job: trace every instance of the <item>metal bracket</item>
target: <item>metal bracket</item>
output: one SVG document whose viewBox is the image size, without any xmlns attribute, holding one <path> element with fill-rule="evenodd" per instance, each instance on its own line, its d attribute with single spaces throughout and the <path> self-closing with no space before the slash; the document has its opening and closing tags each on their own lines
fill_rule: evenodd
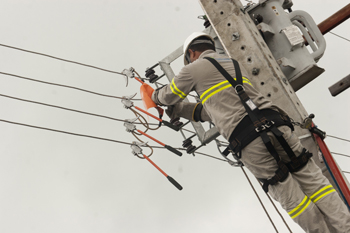
<svg viewBox="0 0 350 233">
<path fill-rule="evenodd" d="M 220 147 L 225 147 L 225 148 L 229 146 L 229 143 L 223 143 L 216 139 L 215 140 L 217 147 L 217 148 L 219 152 L 230 165 L 235 167 L 239 167 L 243 166 L 243 164 L 237 156 L 232 152 L 231 153 L 234 158 L 236 161 L 231 160 L 227 157 L 229 156 L 225 156 L 220 149 Z"/>
</svg>

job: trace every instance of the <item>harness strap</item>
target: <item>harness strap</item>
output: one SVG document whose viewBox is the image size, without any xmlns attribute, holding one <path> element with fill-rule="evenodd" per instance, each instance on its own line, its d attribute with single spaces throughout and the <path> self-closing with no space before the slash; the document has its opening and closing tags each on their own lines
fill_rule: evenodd
<svg viewBox="0 0 350 233">
<path fill-rule="evenodd" d="M 278 162 L 278 167 L 279 167 L 275 172 L 275 176 L 269 179 L 259 179 L 263 184 L 262 188 L 267 194 L 268 190 L 268 186 L 270 185 L 274 185 L 278 183 L 278 182 L 282 182 L 288 177 L 289 171 L 286 165 L 281 161 Z"/>
<path fill-rule="evenodd" d="M 287 168 L 288 166 L 289 171 L 293 173 L 298 171 L 306 165 L 308 161 L 313 155 L 313 154 L 308 151 L 304 148 L 302 152 L 297 158 L 297 162 L 296 162 L 292 160 L 291 162 L 287 163 L 286 164 Z"/>
<path fill-rule="evenodd" d="M 243 147 L 237 145 L 243 143 L 238 140 L 230 140 L 230 149 L 236 152 L 235 149 L 239 147 L 239 151 L 247 145 L 253 140 L 259 136 L 261 137 L 267 149 L 276 161 L 278 165 L 278 168 L 272 178 L 263 180 L 263 188 L 265 192 L 268 192 L 268 186 L 273 185 L 284 180 L 288 177 L 289 171 L 294 171 L 304 166 L 307 162 L 303 162 L 306 158 L 308 161 L 308 155 L 303 156 L 299 159 L 297 158 L 285 139 L 282 132 L 277 129 L 275 122 L 267 119 L 250 98 L 244 90 L 241 71 L 238 62 L 233 59 L 231 59 L 234 65 L 236 74 L 236 81 L 214 58 L 204 57 L 215 66 L 218 70 L 230 83 L 235 90 L 239 97 L 247 113 L 252 125 L 255 127 L 256 132 Z M 267 131 L 271 131 L 277 139 L 291 160 L 289 166 L 291 170 L 282 162 L 267 133 Z M 229 154 L 227 149 L 223 152 Z M 240 134 L 246 130 L 244 129 Z"/>
<path fill-rule="evenodd" d="M 242 149 L 246 146 L 252 141 L 259 137 L 259 133 L 257 132 L 257 128 L 251 122 L 249 116 L 245 116 L 239 123 L 235 128 L 231 135 L 229 139 L 231 150 L 237 154 L 239 154 Z M 263 109 L 260 110 L 266 119 L 264 126 L 267 131 L 272 125 L 277 127 L 285 125 L 291 128 L 291 130 L 295 130 L 291 122 L 287 117 L 283 116 L 278 112 L 271 109 Z"/>
</svg>

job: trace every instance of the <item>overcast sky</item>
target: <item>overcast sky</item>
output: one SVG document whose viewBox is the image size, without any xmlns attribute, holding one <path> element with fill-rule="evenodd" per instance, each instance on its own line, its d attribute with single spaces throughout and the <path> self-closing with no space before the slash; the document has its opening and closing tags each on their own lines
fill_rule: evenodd
<svg viewBox="0 0 350 233">
<path fill-rule="evenodd" d="M 154 233 L 275 232 L 243 174 L 240 168 L 233 168 L 228 163 L 201 155 L 195 156 L 184 154 L 181 158 L 165 150 L 156 149 L 151 157 L 161 168 L 180 183 L 185 188 L 180 192 L 168 182 L 151 164 L 132 155 L 128 145 L 48 131 L 0 122 L 0 232 L 13 233 L 24 232 L 29 233 L 54 232 Z M 146 68 L 155 64 L 180 46 L 191 32 L 204 30 L 203 21 L 196 18 L 204 13 L 197 1 L 179 0 L 175 1 L 165 0 L 84 0 L 2 0 L 0 19 L 0 43 L 117 71 L 132 67 L 143 76 Z M 8 73 L 49 82 L 72 86 L 110 95 L 120 96 L 131 95 L 139 92 L 139 83 L 131 79 L 127 88 L 123 76 L 0 46 L 0 72 Z M 346 91 L 333 98 L 327 88 L 349 74 L 350 42 L 331 34 L 326 34 L 327 48 L 324 56 L 318 64 L 327 71 L 297 93 L 308 112 L 316 114 L 315 123 L 330 135 L 350 140 L 349 106 L 350 90 Z M 134 137 L 125 131 L 124 125 L 120 122 L 26 102 L 0 96 L 0 119 L 59 130 L 128 142 L 135 141 Z M 0 94 L 122 119 L 134 118 L 133 112 L 123 108 L 119 99 L 103 97 L 66 88 L 34 82 L 0 74 Z M 346 5 L 348 0 L 294 0 L 293 10 L 305 10 L 319 23 Z M 174 147 L 181 147 L 183 137 L 178 133 L 164 127 L 151 135 Z M 281 220 L 252 176 L 250 176 L 280 232 L 288 232 Z M 332 152 L 349 154 L 349 143 L 328 137 L 326 142 Z M 350 20 L 331 31 L 350 40 Z M 350 172 L 350 158 L 334 155 L 341 168 Z M 221 158 L 213 143 L 203 148 L 199 151 Z M 288 217 L 282 210 L 293 232 L 303 232 Z M 175 74 L 182 68 L 182 56 L 174 65 Z"/>
</svg>

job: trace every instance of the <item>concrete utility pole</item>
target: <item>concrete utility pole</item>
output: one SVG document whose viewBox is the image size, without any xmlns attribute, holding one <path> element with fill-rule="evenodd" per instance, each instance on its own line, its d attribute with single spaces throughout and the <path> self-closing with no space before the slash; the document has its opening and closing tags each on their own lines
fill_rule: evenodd
<svg viewBox="0 0 350 233">
<path fill-rule="evenodd" d="M 283 19 L 283 16 L 287 14 L 284 10 L 289 8 L 293 4 L 288 0 L 280 0 L 260 1 L 260 9 L 255 10 L 260 14 L 266 13 L 263 17 L 268 18 L 268 21 L 276 20 L 279 25 L 267 25 L 264 21 L 258 22 L 248 14 L 247 9 L 243 7 L 239 0 L 199 0 L 202 7 L 211 24 L 208 30 L 212 35 L 215 34 L 219 40 L 226 54 L 239 61 L 241 65 L 247 72 L 251 74 L 250 79 L 254 86 L 266 97 L 272 100 L 272 102 L 283 108 L 294 121 L 301 122 L 309 115 L 294 92 L 306 83 L 296 83 L 295 73 L 299 65 L 292 56 L 305 49 L 303 40 L 296 36 L 294 26 L 301 26 L 300 20 L 308 17 L 307 14 L 299 14 L 294 11 L 290 20 Z M 331 182 L 335 188 L 337 188 L 320 155 L 319 148 L 313 136 L 308 130 L 296 127 L 295 133 L 299 136 L 303 145 L 313 153 L 313 158 L 322 170 L 324 174 Z M 323 54 L 324 48 L 323 51 L 316 51 L 321 47 L 325 46 L 319 37 L 320 31 L 316 29 L 312 37 L 317 39 L 312 58 L 317 62 Z M 265 41 L 268 40 L 267 36 L 274 37 L 274 35 L 280 36 L 278 42 L 283 48 L 272 48 L 276 51 L 273 54 Z M 323 72 L 313 63 L 311 69 L 315 70 L 307 75 L 316 76 Z M 348 195 L 349 191 L 349 184 L 342 187 L 341 195 L 345 201 L 350 202 L 346 197 L 344 198 L 343 193 Z M 283 72 L 294 75 L 292 79 L 290 80 Z M 280 27 L 284 29 L 277 32 L 276 27 Z M 284 49 L 285 52 L 281 54 L 280 49 Z M 289 82 L 294 80 L 294 86 Z M 261 30 L 266 40 L 262 37 Z M 278 64 L 276 59 L 281 60 Z M 311 80 L 316 77 L 310 77 Z M 308 40 L 309 43 L 313 41 Z"/>
</svg>

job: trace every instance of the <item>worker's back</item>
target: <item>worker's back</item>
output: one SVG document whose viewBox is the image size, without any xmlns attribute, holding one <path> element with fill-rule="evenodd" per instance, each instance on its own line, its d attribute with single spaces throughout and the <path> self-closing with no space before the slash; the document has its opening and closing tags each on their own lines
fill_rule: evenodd
<svg viewBox="0 0 350 233">
<path fill-rule="evenodd" d="M 233 63 L 229 57 L 218 54 L 212 50 L 208 50 L 203 52 L 197 60 L 183 68 L 178 76 L 179 78 L 178 83 L 181 82 L 181 78 L 190 75 L 193 80 L 193 89 L 200 95 L 204 107 L 213 122 L 224 137 L 228 139 L 234 129 L 242 118 L 246 115 L 246 111 L 234 89 L 227 81 L 223 75 L 219 72 L 216 67 L 203 57 L 210 57 L 215 58 L 226 71 L 235 79 L 235 71 Z M 264 97 L 254 89 L 247 75 L 244 70 L 242 70 L 243 84 L 245 91 L 259 109 L 268 108 L 272 107 L 271 101 Z"/>
</svg>

